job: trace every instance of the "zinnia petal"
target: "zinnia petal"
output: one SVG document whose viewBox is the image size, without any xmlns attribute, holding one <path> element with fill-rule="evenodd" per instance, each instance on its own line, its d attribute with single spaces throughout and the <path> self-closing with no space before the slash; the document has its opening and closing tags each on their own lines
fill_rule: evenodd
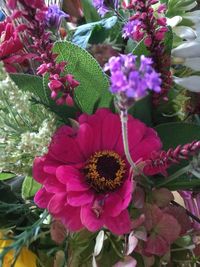
<svg viewBox="0 0 200 267">
<path fill-rule="evenodd" d="M 121 214 L 116 217 L 105 217 L 105 224 L 108 229 L 112 232 L 117 235 L 121 235 L 127 233 L 129 233 L 131 230 L 131 222 L 128 211 L 126 210 L 125 210 L 121 212 Z"/>
<path fill-rule="evenodd" d="M 94 198 L 94 195 L 90 192 L 88 191 L 84 191 L 86 192 L 68 192 L 67 196 L 68 204 L 72 206 L 78 207 L 81 206 L 88 204 L 92 202 Z"/>
<path fill-rule="evenodd" d="M 40 189 L 36 194 L 34 198 L 34 201 L 38 206 L 39 207 L 44 209 L 47 208 L 49 202 L 53 196 L 53 194 L 47 192 L 45 188 L 44 187 Z"/>
<path fill-rule="evenodd" d="M 55 214 L 60 213 L 64 207 L 67 201 L 66 199 L 66 195 L 65 193 L 61 193 L 59 194 L 55 194 L 51 199 L 48 205 L 48 209 L 50 213 Z"/>
<path fill-rule="evenodd" d="M 100 217 L 97 217 L 97 216 L 92 208 L 91 204 L 86 206 L 83 206 L 81 209 L 81 220 L 83 224 L 89 231 L 93 232 L 97 231 L 103 227 L 104 223 L 104 217 L 100 215 Z"/>
<path fill-rule="evenodd" d="M 56 175 L 59 181 L 64 184 L 67 185 L 67 191 L 85 191 L 89 189 L 89 187 L 85 182 L 82 175 L 81 175 L 80 171 L 75 168 L 71 166 L 60 166 L 57 170 Z"/>
</svg>

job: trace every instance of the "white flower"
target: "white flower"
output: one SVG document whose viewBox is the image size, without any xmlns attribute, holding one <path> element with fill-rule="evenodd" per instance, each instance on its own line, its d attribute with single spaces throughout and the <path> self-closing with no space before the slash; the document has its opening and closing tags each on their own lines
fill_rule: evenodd
<svg viewBox="0 0 200 267">
<path fill-rule="evenodd" d="M 183 65 L 196 71 L 200 71 L 200 57 L 195 57 L 197 58 L 186 58 L 184 62 L 183 61 Z"/>
<path fill-rule="evenodd" d="M 180 16 L 175 16 L 171 18 L 167 18 L 167 25 L 173 28 L 179 24 L 182 20 L 182 17 Z"/>
<path fill-rule="evenodd" d="M 194 92 L 199 93 L 200 91 L 200 76 L 193 75 L 193 76 L 186 77 L 182 78 L 176 77 L 174 78 L 174 82 L 179 85 L 183 87 L 192 92 Z"/>
<path fill-rule="evenodd" d="M 172 51 L 172 55 L 175 57 L 191 58 L 196 57 L 200 57 L 200 40 L 195 40 L 193 41 L 188 41 L 183 43 L 174 49 Z"/>
<path fill-rule="evenodd" d="M 188 40 L 186 41 L 195 40 L 197 38 L 197 34 L 191 27 L 185 26 L 180 26 L 176 27 L 173 29 L 176 35 L 183 39 Z"/>
</svg>

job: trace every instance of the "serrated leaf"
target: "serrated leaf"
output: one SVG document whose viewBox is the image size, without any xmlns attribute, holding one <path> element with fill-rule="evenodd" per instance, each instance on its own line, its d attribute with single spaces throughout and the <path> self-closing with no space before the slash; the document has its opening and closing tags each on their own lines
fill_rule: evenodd
<svg viewBox="0 0 200 267">
<path fill-rule="evenodd" d="M 54 53 L 58 54 L 57 61 L 67 61 L 68 63 L 66 68 L 68 73 L 74 75 L 75 79 L 81 83 L 75 90 L 75 101 L 80 107 L 83 112 L 93 113 L 95 107 L 109 107 L 112 97 L 109 91 L 109 81 L 105 74 L 97 62 L 87 51 L 72 43 L 68 42 L 56 42 L 53 49 Z"/>
<path fill-rule="evenodd" d="M 1 181 L 10 179 L 15 177 L 16 175 L 12 173 L 0 173 L 0 179 Z"/>
<path fill-rule="evenodd" d="M 26 199 L 33 197 L 37 191 L 41 188 L 41 184 L 37 183 L 32 177 L 28 176 L 24 179 L 22 187 L 22 196 L 25 200 Z"/>
</svg>

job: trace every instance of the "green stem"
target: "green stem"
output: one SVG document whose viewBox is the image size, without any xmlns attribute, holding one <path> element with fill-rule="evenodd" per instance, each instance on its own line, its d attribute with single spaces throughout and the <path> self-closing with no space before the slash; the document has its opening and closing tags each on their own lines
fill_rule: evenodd
<svg viewBox="0 0 200 267">
<path fill-rule="evenodd" d="M 129 146 L 128 141 L 128 122 L 128 115 L 127 110 L 121 110 L 120 115 L 122 131 L 122 135 L 124 148 L 125 154 L 128 162 L 133 170 L 135 175 L 141 175 L 145 180 L 150 186 L 152 184 L 152 180 L 151 182 L 148 177 L 141 173 L 141 171 L 137 166 L 132 159 L 131 155 L 130 154 Z"/>
<path fill-rule="evenodd" d="M 170 178 L 165 181 L 155 186 L 158 188 L 163 187 L 164 187 L 169 183 L 174 181 L 179 177 L 189 171 L 189 170 L 191 166 L 189 165 L 187 165 L 187 166 L 179 170 L 169 177 Z"/>
</svg>

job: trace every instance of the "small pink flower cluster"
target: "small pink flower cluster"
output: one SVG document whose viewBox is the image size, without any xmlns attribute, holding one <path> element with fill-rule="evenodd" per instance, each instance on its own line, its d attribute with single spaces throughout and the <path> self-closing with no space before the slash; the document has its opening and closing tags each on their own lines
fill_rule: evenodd
<svg viewBox="0 0 200 267">
<path fill-rule="evenodd" d="M 165 35 L 168 30 L 166 23 L 166 18 L 162 16 L 166 8 L 164 4 L 159 5 L 156 11 L 159 16 L 157 18 L 154 14 L 155 10 L 151 6 L 160 2 L 157 0 L 131 0 L 129 5 L 124 4 L 127 9 L 135 11 L 135 14 L 131 17 L 129 22 L 124 26 L 124 37 L 129 37 L 139 42 L 144 38 L 144 43 L 151 54 L 154 63 L 154 67 L 157 72 L 161 74 L 162 84 L 162 88 L 161 92 L 153 94 L 154 105 L 158 105 L 161 99 L 165 101 L 168 100 L 167 94 L 171 87 L 172 83 L 172 76 L 170 70 L 170 56 L 166 51 L 165 47 L 164 42 Z"/>
<path fill-rule="evenodd" d="M 79 84 L 79 82 L 74 79 L 73 75 L 69 74 L 62 76 L 61 75 L 67 63 L 65 62 L 56 63 L 55 59 L 56 59 L 57 55 L 52 53 L 49 49 L 46 54 L 42 54 L 41 57 L 42 58 L 44 63 L 40 65 L 38 69 L 37 70 L 37 74 L 42 75 L 46 75 L 44 74 L 49 73 L 49 81 L 48 85 L 51 91 L 51 98 L 53 99 L 57 99 L 56 102 L 58 105 L 67 104 L 68 106 L 72 106 L 73 104 L 73 94 L 74 90 Z"/>
</svg>

